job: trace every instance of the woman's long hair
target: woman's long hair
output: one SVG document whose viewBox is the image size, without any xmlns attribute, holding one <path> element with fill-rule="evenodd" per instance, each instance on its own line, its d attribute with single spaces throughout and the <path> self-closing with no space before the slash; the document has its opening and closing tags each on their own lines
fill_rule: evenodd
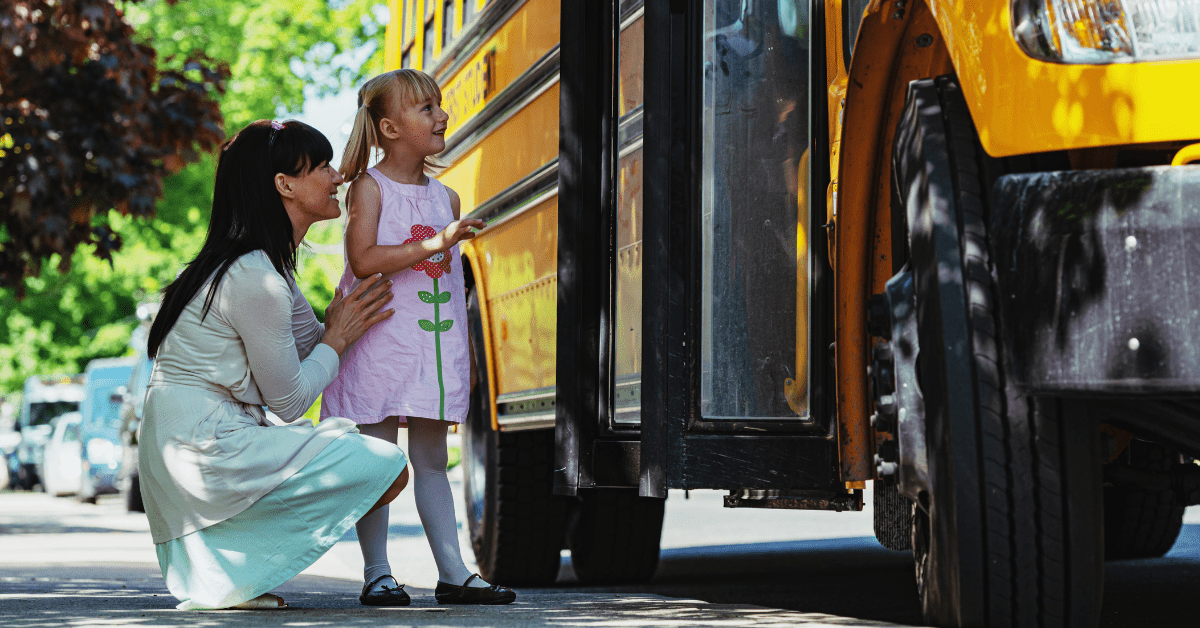
<svg viewBox="0 0 1200 628">
<path fill-rule="evenodd" d="M 381 74 L 371 79 L 360 88 L 357 101 L 358 109 L 352 126 L 352 130 L 338 170 L 348 185 L 367 171 L 373 149 L 381 147 L 378 135 L 378 125 L 382 119 L 391 115 L 396 106 L 408 106 L 431 98 L 441 102 L 442 93 L 435 79 L 426 73 L 412 69 L 400 69 Z M 424 164 L 426 174 L 431 175 L 445 168 L 445 164 L 432 157 L 426 157 Z"/>
<path fill-rule="evenodd" d="M 199 253 L 163 292 L 163 300 L 148 337 L 148 355 L 154 358 L 161 343 L 186 307 L 207 282 L 212 278 L 203 309 L 202 320 L 211 308 L 218 286 L 231 264 L 244 254 L 263 249 L 281 276 L 288 280 L 295 271 L 296 261 L 293 226 L 273 181 L 277 172 L 295 176 L 331 161 L 333 154 L 332 147 L 324 135 L 309 125 L 291 119 L 282 124 L 260 119 L 246 127 L 222 146 L 216 172 L 213 203 L 207 237 Z"/>
</svg>

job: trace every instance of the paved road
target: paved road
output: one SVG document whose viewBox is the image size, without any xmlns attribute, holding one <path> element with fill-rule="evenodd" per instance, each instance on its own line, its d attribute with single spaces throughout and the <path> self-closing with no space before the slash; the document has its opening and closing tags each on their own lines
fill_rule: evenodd
<svg viewBox="0 0 1200 628">
<path fill-rule="evenodd" d="M 718 492 L 673 492 L 668 501 L 660 568 L 652 583 L 635 587 L 586 588 L 578 585 L 565 556 L 558 584 L 552 589 L 521 589 L 518 605 L 490 609 L 437 607 L 430 594 L 437 575 L 408 490 L 393 509 L 389 549 L 396 574 L 416 596 L 408 609 L 363 609 L 355 600 L 361 580 L 361 556 L 351 534 L 300 576 L 278 589 L 292 607 L 280 612 L 179 613 L 162 584 L 144 516 L 127 514 L 113 498 L 92 507 L 38 493 L 0 493 L 0 625 L 25 627 L 73 625 L 155 625 L 244 626 L 271 625 L 554 626 L 754 626 L 759 625 L 866 626 L 919 624 L 910 554 L 882 549 L 871 536 L 871 514 L 722 509 Z M 1109 563 L 1103 626 L 1124 627 L 1192 625 L 1191 602 L 1200 579 L 1200 510 L 1190 510 L 1181 540 L 1164 560 Z"/>
</svg>

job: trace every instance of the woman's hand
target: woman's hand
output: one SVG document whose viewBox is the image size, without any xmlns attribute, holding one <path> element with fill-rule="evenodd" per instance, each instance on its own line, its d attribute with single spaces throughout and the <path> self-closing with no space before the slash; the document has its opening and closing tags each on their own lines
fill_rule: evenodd
<svg viewBox="0 0 1200 628">
<path fill-rule="evenodd" d="M 339 288 L 335 293 L 334 299 L 325 311 L 326 330 L 322 342 L 328 345 L 338 353 L 339 357 L 343 355 L 346 349 L 377 323 L 388 318 L 394 314 L 394 309 L 381 310 L 382 306 L 392 299 L 393 294 L 389 291 L 393 281 L 383 279 L 381 273 L 363 280 L 351 293 L 343 298 Z"/>
<path fill-rule="evenodd" d="M 482 229 L 487 226 L 485 221 L 477 219 L 465 219 L 452 222 L 436 235 L 436 246 L 438 251 L 446 251 L 462 240 L 471 239 L 475 237 L 475 233 L 472 229 Z"/>
</svg>

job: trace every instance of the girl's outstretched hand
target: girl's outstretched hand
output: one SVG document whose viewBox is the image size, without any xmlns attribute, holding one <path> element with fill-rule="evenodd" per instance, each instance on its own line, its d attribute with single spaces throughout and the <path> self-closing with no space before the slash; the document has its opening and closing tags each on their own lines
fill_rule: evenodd
<svg viewBox="0 0 1200 628">
<path fill-rule="evenodd" d="M 436 237 L 440 239 L 439 246 L 439 250 L 447 250 L 459 242 L 465 240 L 474 238 L 476 234 L 472 229 L 481 229 L 487 226 L 483 220 L 475 219 L 464 219 L 452 222 L 445 227 Z"/>
<path fill-rule="evenodd" d="M 388 318 L 394 313 L 394 309 L 381 309 L 392 297 L 390 290 L 392 281 L 383 279 L 382 273 L 363 280 L 351 293 L 343 298 L 339 288 L 330 304 L 325 311 L 325 320 L 326 330 L 322 342 L 328 345 L 342 357 L 346 349 L 377 323 Z"/>
</svg>

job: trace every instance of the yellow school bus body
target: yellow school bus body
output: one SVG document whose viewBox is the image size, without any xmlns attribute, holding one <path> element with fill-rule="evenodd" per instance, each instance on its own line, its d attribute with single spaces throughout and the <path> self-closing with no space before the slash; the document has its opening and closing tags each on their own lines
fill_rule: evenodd
<svg viewBox="0 0 1200 628">
<path fill-rule="evenodd" d="M 872 343 L 866 329 L 866 302 L 891 276 L 890 165 L 892 138 L 910 80 L 957 73 L 984 149 L 994 157 L 1065 150 L 1081 162 L 1105 159 L 1105 148 L 1200 138 L 1200 119 L 1191 108 L 1200 95 L 1200 63 L 1179 61 L 1077 65 L 1042 62 L 1023 53 L 1012 36 L 1009 0 L 919 0 L 907 2 L 898 18 L 895 2 L 869 2 L 859 29 L 852 64 L 843 56 L 841 20 L 826 21 L 829 135 L 831 180 L 826 198 L 830 228 L 830 263 L 835 268 L 836 372 L 838 436 L 843 480 L 855 484 L 874 477 L 866 372 Z M 476 278 L 486 342 L 486 376 L 493 396 L 550 389 L 555 385 L 557 199 L 550 193 L 512 219 L 495 224 L 462 247 Z M 501 26 L 458 59 L 439 58 L 450 45 L 442 33 L 464 34 L 463 8 L 473 2 L 476 13 L 488 7 L 487 0 L 454 0 L 453 27 L 446 30 L 445 3 L 429 0 L 391 0 L 392 14 L 404 17 L 387 28 L 385 57 L 389 67 L 416 67 L 436 75 L 456 116 L 451 119 L 448 140 L 492 99 L 559 44 L 559 0 L 531 0 L 516 4 Z M 439 179 L 459 193 L 466 214 L 558 157 L 558 87 L 553 83 L 453 159 Z M 615 311 L 634 330 L 627 341 L 637 344 L 640 334 L 640 237 L 636 209 L 634 219 L 623 225 L 626 245 L 618 259 L 617 280 L 625 289 Z M 460 85 L 486 66 L 486 96 L 465 105 L 455 100 Z M 619 176 L 629 179 L 627 204 L 640 205 L 640 158 L 624 164 Z M 617 374 L 641 371 L 636 352 L 625 352 Z M 843 0 L 824 0 L 826 16 L 842 15 Z M 623 92 L 638 88 L 638 80 L 622 80 Z M 806 351 L 798 345 L 797 362 L 809 360 Z M 932 44 L 916 45 L 920 35 L 932 36 Z M 491 411 L 494 428 L 497 416 L 494 399 Z M 429 47 L 429 29 L 437 39 Z M 639 93 L 620 102 L 639 100 Z"/>
<path fill-rule="evenodd" d="M 554 387 L 555 377 L 557 242 L 557 197 L 546 193 L 512 217 L 502 217 L 460 248 L 471 266 L 479 299 L 486 348 L 485 373 L 492 394 L 491 417 L 496 428 L 496 395 Z M 438 59 L 450 42 L 439 36 L 433 45 L 434 59 L 424 59 L 426 29 L 413 27 L 410 17 L 432 25 L 432 35 L 442 35 L 447 4 L 434 0 L 393 1 L 393 16 L 405 11 L 400 23 L 389 25 L 385 58 L 389 68 L 414 67 L 435 76 L 443 88 L 443 105 L 451 116 L 446 139 L 452 146 L 465 126 L 476 116 L 494 114 L 485 107 L 558 45 L 559 0 L 529 0 L 516 6 L 482 41 L 465 49 L 458 59 Z M 522 106 L 508 109 L 464 147 L 452 148 L 448 166 L 437 178 L 460 195 L 464 216 L 532 173 L 558 160 L 558 83 L 554 79 L 525 97 Z M 457 22 L 452 34 L 463 36 L 463 5 L 475 2 L 477 13 L 489 7 L 485 0 L 457 0 L 452 6 Z"/>
<path fill-rule="evenodd" d="M 1200 95 L 1200 61 L 1178 61 L 1079 65 L 1051 63 L 1031 58 L 1017 46 L 1010 24 L 1010 0 L 932 0 L 907 3 L 903 17 L 897 20 L 895 3 L 874 1 L 866 9 L 848 74 L 843 68 L 840 31 L 829 25 L 829 92 L 832 180 L 828 197 L 830 222 L 834 224 L 829 257 L 835 269 L 838 420 L 843 479 L 850 481 L 873 478 L 867 374 L 871 343 L 866 327 L 868 296 L 879 293 L 892 275 L 890 163 L 893 137 L 909 81 L 956 72 L 984 149 L 994 158 L 1067 149 L 1074 163 L 1104 165 L 1107 147 L 1200 139 L 1200 119 L 1192 105 Z M 826 0 L 826 15 L 841 15 L 843 0 Z M 920 35 L 931 35 L 934 41 L 925 47 L 916 44 Z"/>
</svg>

